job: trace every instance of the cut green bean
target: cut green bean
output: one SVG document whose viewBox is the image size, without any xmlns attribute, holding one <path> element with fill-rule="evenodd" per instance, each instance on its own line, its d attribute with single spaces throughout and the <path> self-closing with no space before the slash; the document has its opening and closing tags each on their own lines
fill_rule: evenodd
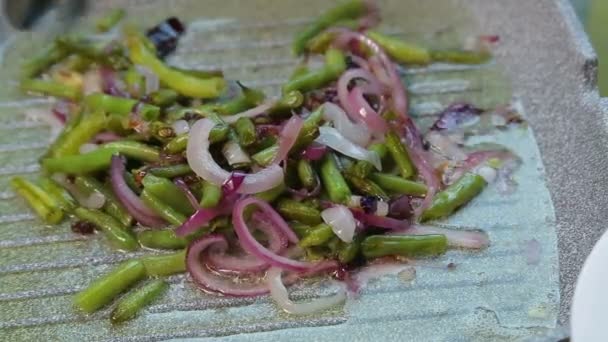
<svg viewBox="0 0 608 342">
<path fill-rule="evenodd" d="M 455 63 L 460 64 L 481 64 L 486 62 L 491 59 L 491 54 L 486 51 L 476 51 L 454 50 L 438 50 L 430 52 L 431 59 L 435 62 Z"/>
<path fill-rule="evenodd" d="M 222 196 L 222 192 L 221 187 L 215 185 L 207 181 L 203 181 L 203 192 L 202 197 L 199 205 L 203 208 L 212 208 L 217 206 Z"/>
<path fill-rule="evenodd" d="M 77 151 L 82 144 L 70 142 L 66 142 L 72 137 L 73 132 L 80 123 L 83 116 L 79 111 L 71 115 L 71 116 L 66 123 L 63 130 L 56 139 L 52 142 L 47 151 L 41 158 L 42 159 L 49 157 L 56 157 L 65 154 L 65 150 L 66 146 L 68 150 L 73 148 L 73 146 L 79 146 L 74 150 Z"/>
<path fill-rule="evenodd" d="M 293 110 L 298 108 L 303 105 L 304 99 L 304 95 L 299 91 L 290 91 L 282 96 L 268 111 L 268 115 L 276 117 L 281 116 L 290 116 Z"/>
<path fill-rule="evenodd" d="M 122 205 L 111 191 L 105 187 L 94 178 L 89 176 L 81 176 L 76 177 L 74 181 L 75 186 L 83 193 L 88 194 L 95 192 L 103 194 L 105 198 L 103 209 L 103 211 L 116 219 L 123 225 L 127 227 L 131 225 L 133 219 L 125 207 Z"/>
<path fill-rule="evenodd" d="M 384 35 L 375 31 L 367 31 L 366 35 L 374 41 L 391 57 L 397 61 L 406 64 L 412 64 L 425 65 L 431 63 L 431 55 L 427 49 L 410 43 L 405 42 L 399 39 Z"/>
<path fill-rule="evenodd" d="M 316 186 L 319 179 L 315 171 L 309 161 L 305 159 L 299 159 L 297 166 L 297 170 L 299 179 L 303 186 L 308 189 L 312 189 Z"/>
<path fill-rule="evenodd" d="M 251 158 L 254 162 L 260 166 L 267 166 L 271 164 L 279 150 L 279 145 L 275 144 L 262 150 L 252 155 Z"/>
<path fill-rule="evenodd" d="M 182 176 L 189 174 L 193 172 L 188 164 L 177 164 L 175 165 L 161 166 L 150 168 L 147 172 L 158 177 L 171 178 Z"/>
<path fill-rule="evenodd" d="M 149 256 L 141 258 L 141 262 L 145 265 L 145 271 L 148 276 L 166 276 L 184 272 L 186 269 L 185 264 L 186 250 L 184 250 L 179 252 L 170 254 L 154 256 Z"/>
<path fill-rule="evenodd" d="M 308 235 L 312 232 L 313 228 L 313 227 L 297 221 L 291 221 L 293 222 L 289 222 L 289 225 L 300 239 Z"/>
<path fill-rule="evenodd" d="M 262 91 L 255 89 L 246 87 L 238 83 L 242 90 L 242 94 L 228 101 L 208 104 L 199 107 L 200 110 L 204 112 L 214 112 L 223 115 L 234 115 L 261 104 L 265 100 L 265 95 Z"/>
<path fill-rule="evenodd" d="M 170 206 L 165 203 L 156 196 L 152 195 L 148 190 L 149 189 L 144 189 L 141 194 L 140 197 L 144 204 L 151 209 L 168 222 L 174 225 L 179 226 L 186 221 L 186 216 L 181 213 L 177 210 Z"/>
<path fill-rule="evenodd" d="M 337 203 L 345 203 L 351 194 L 351 191 L 339 170 L 331 154 L 328 154 L 322 162 L 320 171 L 322 182 L 327 193 L 331 201 Z"/>
<path fill-rule="evenodd" d="M 263 200 L 269 203 L 273 202 L 285 191 L 286 187 L 284 183 L 281 183 L 275 187 L 265 191 L 258 193 L 257 192 L 254 196 Z"/>
<path fill-rule="evenodd" d="M 114 218 L 98 210 L 93 209 L 77 208 L 73 213 L 80 219 L 91 223 L 98 227 L 104 234 L 108 240 L 114 247 L 122 250 L 131 251 L 138 249 L 138 244 L 133 235 L 129 232 L 128 228 L 124 226 Z"/>
<path fill-rule="evenodd" d="M 447 249 L 447 238 L 443 235 L 373 235 L 367 237 L 362 241 L 361 248 L 363 255 L 369 259 L 392 255 L 397 256 L 412 257 L 433 256 L 443 254 Z"/>
<path fill-rule="evenodd" d="M 131 67 L 125 71 L 124 75 L 124 79 L 128 93 L 134 98 L 138 98 L 142 97 L 145 91 L 145 79 L 143 75 L 137 71 L 134 67 Z"/>
<path fill-rule="evenodd" d="M 69 213 L 73 211 L 77 206 L 77 204 L 73 197 L 69 193 L 69 192 L 56 182 L 50 178 L 46 177 L 41 177 L 39 182 L 42 189 L 44 191 L 53 199 L 64 212 Z"/>
<path fill-rule="evenodd" d="M 391 193 L 408 195 L 415 196 L 424 196 L 427 192 L 427 188 L 425 184 L 405 179 L 399 176 L 383 173 L 374 173 L 370 175 L 370 176 L 373 181 L 385 190 Z"/>
<path fill-rule="evenodd" d="M 361 178 L 366 178 L 375 168 L 373 164 L 367 161 L 363 160 L 358 160 L 351 168 L 350 172 L 354 175 Z M 388 151 L 385 144 L 379 143 L 374 143 L 369 146 L 368 150 L 377 153 L 381 161 L 386 155 L 387 155 Z"/>
<path fill-rule="evenodd" d="M 76 87 L 72 86 L 62 83 L 54 81 L 37 79 L 22 79 L 20 85 L 21 90 L 25 92 L 29 91 L 46 95 L 64 98 L 74 101 L 78 101 L 82 95 L 80 90 Z"/>
<path fill-rule="evenodd" d="M 144 45 L 144 37 L 134 30 L 127 28 L 124 32 L 126 39 L 126 44 L 129 51 L 129 57 L 134 64 L 142 65 L 148 68 L 158 76 L 161 82 L 183 95 L 196 98 L 216 98 L 226 89 L 226 82 L 222 77 L 202 78 L 195 77 L 169 67 L 156 57 L 157 56 Z"/>
<path fill-rule="evenodd" d="M 97 134 L 106 128 L 108 120 L 106 114 L 102 112 L 95 112 L 89 115 L 82 115 L 70 130 L 66 132 L 64 136 L 57 140 L 50 155 L 54 157 L 59 157 L 69 155 L 78 154 L 80 146 L 88 142 Z"/>
<path fill-rule="evenodd" d="M 415 170 L 408 153 L 406 147 L 401 143 L 399 136 L 395 132 L 391 131 L 386 134 L 386 141 L 385 141 L 388 152 L 397 165 L 398 170 L 402 177 L 407 179 L 415 175 Z"/>
<path fill-rule="evenodd" d="M 464 174 L 460 179 L 442 191 L 436 194 L 431 204 L 423 213 L 421 217 L 421 221 L 444 218 L 450 215 L 460 207 L 466 204 L 480 193 L 485 187 L 487 183 L 483 177 L 474 173 L 469 173 Z"/>
<path fill-rule="evenodd" d="M 124 17 L 126 13 L 124 9 L 113 9 L 97 20 L 95 25 L 98 32 L 107 32 L 118 24 Z"/>
<path fill-rule="evenodd" d="M 255 126 L 253 122 L 250 118 L 244 117 L 240 117 L 234 125 L 236 133 L 237 133 L 239 142 L 244 147 L 252 145 L 256 140 L 257 136 L 256 135 L 256 130 Z"/>
<path fill-rule="evenodd" d="M 384 198 L 388 198 L 388 196 L 384 190 L 381 187 L 371 180 L 363 178 L 358 177 L 346 171 L 343 176 L 347 180 L 350 185 L 360 193 L 364 195 L 375 196 Z"/>
<path fill-rule="evenodd" d="M 156 106 L 148 104 L 144 104 L 137 100 L 108 95 L 100 93 L 94 93 L 84 97 L 84 102 L 89 109 L 93 111 L 101 111 L 126 117 L 131 113 L 132 113 L 135 106 L 138 106 L 137 110 L 144 120 L 149 121 L 158 120 L 160 113 L 160 108 Z"/>
<path fill-rule="evenodd" d="M 14 191 L 26 200 L 29 205 L 43 221 L 51 224 L 55 224 L 61 221 L 63 217 L 63 212 L 58 202 L 51 196 L 38 186 L 28 181 L 21 177 L 15 177 L 11 179 L 10 183 Z"/>
<path fill-rule="evenodd" d="M 112 150 L 128 157 L 143 161 L 150 162 L 157 162 L 159 159 L 159 151 L 157 148 L 135 141 L 122 140 L 124 141 L 116 141 L 104 144 L 99 146 L 99 149 L 103 149 Z"/>
<path fill-rule="evenodd" d="M 345 264 L 349 263 L 355 259 L 360 252 L 361 248 L 361 240 L 359 237 L 355 237 L 352 242 L 348 243 L 342 242 L 338 250 L 338 259 L 341 263 Z"/>
<path fill-rule="evenodd" d="M 168 107 L 174 104 L 179 98 L 179 94 L 175 91 L 171 89 L 163 88 L 158 90 L 147 95 L 147 98 L 152 105 L 157 106 L 163 108 Z"/>
<path fill-rule="evenodd" d="M 288 219 L 298 221 L 307 224 L 311 225 L 315 225 L 321 223 L 322 221 L 320 214 L 320 211 L 313 207 L 309 206 L 305 203 L 290 199 L 281 199 L 277 205 L 277 209 L 282 216 Z"/>
<path fill-rule="evenodd" d="M 310 25 L 296 35 L 292 44 L 292 50 L 295 55 L 299 55 L 304 52 L 308 41 L 337 22 L 344 20 L 358 18 L 366 14 L 369 10 L 368 5 L 365 1 L 359 0 L 354 0 L 341 3 L 321 15 Z"/>
<path fill-rule="evenodd" d="M 303 64 L 300 64 L 294 69 L 289 78 L 290 81 L 295 79 L 309 72 L 309 69 L 306 63 L 301 63 Z"/>
<path fill-rule="evenodd" d="M 146 191 L 163 202 L 184 215 L 190 215 L 194 213 L 194 210 L 188 199 L 182 190 L 172 182 L 166 178 L 158 177 L 148 173 L 143 179 L 142 183 Z"/>
<path fill-rule="evenodd" d="M 319 133 L 318 129 L 323 117 L 323 111 L 322 106 L 313 112 L 305 119 L 297 139 L 291 151 L 296 151 L 300 150 L 304 148 L 310 144 L 318 137 Z"/>
<path fill-rule="evenodd" d="M 136 260 L 130 260 L 121 264 L 109 273 L 96 280 L 83 290 L 74 296 L 74 302 L 75 306 L 86 313 L 92 313 L 96 311 L 112 301 L 117 296 L 144 278 L 146 274 L 144 264 Z"/>
<path fill-rule="evenodd" d="M 299 243 L 300 247 L 305 248 L 315 246 L 319 246 L 323 245 L 328 242 L 331 238 L 335 236 L 333 232 L 332 227 L 324 223 L 321 223 L 313 228 L 308 235 L 302 238 Z"/>
<path fill-rule="evenodd" d="M 76 37 L 66 36 L 61 36 L 56 39 L 57 45 L 69 52 L 71 54 L 78 55 L 91 60 L 98 64 L 108 66 L 115 70 L 123 69 L 128 67 L 129 63 L 122 50 L 122 47 L 109 45 L 110 50 L 108 50 L 104 47 L 97 45 L 93 42 Z"/>
<path fill-rule="evenodd" d="M 137 235 L 138 240 L 141 245 L 148 248 L 159 249 L 182 249 L 188 246 L 190 239 L 185 237 L 180 237 L 176 236 L 173 228 L 165 230 L 147 230 L 139 232 Z"/>
<path fill-rule="evenodd" d="M 311 71 L 287 82 L 283 87 L 283 93 L 286 94 L 293 91 L 305 92 L 318 89 L 337 79 L 346 69 L 345 55 L 337 49 L 328 49 L 325 56 L 326 65 L 318 70 Z"/>
<path fill-rule="evenodd" d="M 68 56 L 70 54 L 68 52 L 60 47 L 54 42 L 51 46 L 37 55 L 31 59 L 23 63 L 20 68 L 21 74 L 21 79 L 27 79 L 32 78 L 38 76 L 45 71 L 52 65 L 59 62 Z"/>
<path fill-rule="evenodd" d="M 133 290 L 120 300 L 115 308 L 112 312 L 110 318 L 111 322 L 115 324 L 123 322 L 133 318 L 147 305 L 151 303 L 163 294 L 170 287 L 165 281 L 156 279 L 149 282 L 140 288 Z"/>
</svg>

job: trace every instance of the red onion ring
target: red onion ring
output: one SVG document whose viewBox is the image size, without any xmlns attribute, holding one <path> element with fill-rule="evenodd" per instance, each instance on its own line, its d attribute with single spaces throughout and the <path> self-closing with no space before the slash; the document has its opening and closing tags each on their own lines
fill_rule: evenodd
<svg viewBox="0 0 608 342">
<path fill-rule="evenodd" d="M 362 121 L 366 123 L 369 128 L 375 133 L 384 133 L 387 129 L 386 123 L 379 113 L 373 110 L 363 95 L 363 89 L 365 88 L 367 93 L 373 93 L 379 96 L 382 92 L 382 87 L 376 78 L 364 69 L 350 69 L 343 74 L 338 80 L 337 87 L 338 97 L 342 106 L 353 121 L 358 122 Z M 364 80 L 368 83 L 364 86 L 355 86 L 351 91 L 349 88 L 351 81 L 358 78 Z"/>
<path fill-rule="evenodd" d="M 125 171 L 125 166 L 123 160 L 120 156 L 114 155 L 111 159 L 110 175 L 112 188 L 118 200 L 124 205 L 127 210 L 137 221 L 143 225 L 151 227 L 161 227 L 165 225 L 164 220 L 153 211 L 146 206 L 141 200 L 129 187 L 123 178 L 123 174 Z"/>
<path fill-rule="evenodd" d="M 298 239 L 295 234 L 279 214 L 266 202 L 254 197 L 249 197 L 237 201 L 233 209 L 232 220 L 235 231 L 244 250 L 270 264 L 287 270 L 302 271 L 308 270 L 314 266 L 314 264 L 290 259 L 272 252 L 257 241 L 250 232 L 244 218 L 244 214 L 245 208 L 249 205 L 255 205 L 285 234 L 291 242 L 297 243 Z"/>
<path fill-rule="evenodd" d="M 219 234 L 210 234 L 199 239 L 191 243 L 187 249 L 186 260 L 186 268 L 194 281 L 198 285 L 204 290 L 227 295 L 244 297 L 249 296 L 257 296 L 265 294 L 269 292 L 267 285 L 262 282 L 258 284 L 241 282 L 237 283 L 228 278 L 222 277 L 211 271 L 206 265 L 201 262 L 201 254 L 210 248 L 214 249 L 216 253 L 224 253 L 228 248 L 228 243 L 225 237 Z"/>
<path fill-rule="evenodd" d="M 282 129 L 280 135 L 278 143 L 279 148 L 275 157 L 272 163 L 279 163 L 285 160 L 296 141 L 301 129 L 303 125 L 303 120 L 297 115 L 293 115 L 287 122 Z"/>
</svg>

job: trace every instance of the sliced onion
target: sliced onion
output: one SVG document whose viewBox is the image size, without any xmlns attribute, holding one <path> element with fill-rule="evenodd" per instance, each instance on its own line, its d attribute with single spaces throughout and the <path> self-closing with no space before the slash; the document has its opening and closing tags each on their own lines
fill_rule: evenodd
<svg viewBox="0 0 608 342">
<path fill-rule="evenodd" d="M 425 136 L 425 140 L 430 144 L 432 149 L 437 152 L 442 156 L 450 160 L 461 161 L 465 160 L 467 156 L 466 152 L 454 141 L 448 136 L 436 131 L 429 131 Z"/>
<path fill-rule="evenodd" d="M 293 115 L 287 122 L 282 129 L 280 135 L 278 143 L 279 148 L 275 157 L 273 160 L 273 163 L 278 163 L 286 159 L 289 152 L 295 143 L 303 125 L 303 120 L 297 115 Z"/>
<path fill-rule="evenodd" d="M 239 143 L 234 140 L 230 140 L 226 142 L 222 148 L 222 153 L 229 165 L 233 166 L 234 165 L 249 163 L 251 162 L 251 160 L 247 153 L 242 148 Z"/>
<path fill-rule="evenodd" d="M 323 158 L 327 152 L 327 147 L 324 145 L 313 142 L 312 144 L 311 144 L 302 151 L 301 156 L 303 158 L 310 161 L 315 161 L 319 160 Z"/>
<path fill-rule="evenodd" d="M 363 121 L 373 133 L 380 134 L 386 132 L 387 128 L 385 120 L 372 108 L 364 97 L 364 87 L 370 92 L 379 96 L 382 91 L 382 87 L 376 78 L 371 74 L 363 69 L 352 69 L 345 72 L 339 79 L 337 85 L 338 96 L 340 103 L 352 120 L 356 122 Z M 349 90 L 350 83 L 356 79 L 363 79 L 368 83 L 364 86 L 355 86 L 352 90 Z"/>
<path fill-rule="evenodd" d="M 244 250 L 270 264 L 287 270 L 302 271 L 312 268 L 314 264 L 295 260 L 276 254 L 261 244 L 253 237 L 243 216 L 245 209 L 248 205 L 256 205 L 268 218 L 274 224 L 285 234 L 291 242 L 297 242 L 298 240 L 295 234 L 279 214 L 267 203 L 254 197 L 250 197 L 238 200 L 234 207 L 232 217 L 232 221 L 235 231 Z"/>
<path fill-rule="evenodd" d="M 64 101 L 60 100 L 53 105 L 52 109 L 52 113 L 61 123 L 65 125 L 66 122 L 70 116 L 72 109 L 73 104 L 67 101 Z"/>
<path fill-rule="evenodd" d="M 125 97 L 127 98 L 131 96 L 125 90 L 126 87 L 122 80 L 117 77 L 115 71 L 108 67 L 100 67 L 98 71 L 100 75 L 102 89 L 104 93 L 114 96 Z"/>
<path fill-rule="evenodd" d="M 365 147 L 370 143 L 371 135 L 366 126 L 358 123 L 353 123 L 342 109 L 334 103 L 328 102 L 323 104 L 323 116 L 325 120 L 333 123 L 334 128 L 342 134 L 346 138 L 358 145 Z"/>
<path fill-rule="evenodd" d="M 102 93 L 102 79 L 99 71 L 92 69 L 83 74 L 83 95 L 87 95 L 95 93 Z"/>
<path fill-rule="evenodd" d="M 343 241 L 348 243 L 352 242 L 356 228 L 356 223 L 352 213 L 348 208 L 342 205 L 338 205 L 326 209 L 321 212 L 321 216 L 324 222 L 330 226 L 331 226 L 333 232 Z"/>
<path fill-rule="evenodd" d="M 148 68 L 144 66 L 140 65 L 135 65 L 135 69 L 144 77 L 145 83 L 145 89 L 144 94 L 147 95 L 158 90 L 160 86 L 160 81 L 158 76 Z"/>
<path fill-rule="evenodd" d="M 234 296 L 257 296 L 265 294 L 269 292 L 267 285 L 262 282 L 258 283 L 244 282 L 235 282 L 233 277 L 223 277 L 211 271 L 206 265 L 202 263 L 201 259 L 206 259 L 208 253 L 202 253 L 211 248 L 214 252 L 220 254 L 225 253 L 228 247 L 228 243 L 225 237 L 219 234 L 210 234 L 199 239 L 190 244 L 187 251 L 186 260 L 186 267 L 193 280 L 204 290 L 217 293 Z"/>
<path fill-rule="evenodd" d="M 378 279 L 388 275 L 405 275 L 405 280 L 412 280 L 416 273 L 414 267 L 400 262 L 384 262 L 361 267 L 352 277 L 352 283 L 350 287 L 352 291 L 356 292 L 365 287 L 370 281 Z"/>
<path fill-rule="evenodd" d="M 331 296 L 317 299 L 304 303 L 295 303 L 289 299 L 287 290 L 282 280 L 282 269 L 275 267 L 273 267 L 267 271 L 266 280 L 272 297 L 281 308 L 288 313 L 293 314 L 309 314 L 327 309 L 343 302 L 346 300 L 346 292 L 343 286 L 341 286 L 337 293 Z"/>
<path fill-rule="evenodd" d="M 175 229 L 175 234 L 178 236 L 183 237 L 188 235 L 194 232 L 198 229 L 206 225 L 213 219 L 223 213 L 221 209 L 215 208 L 200 208 L 193 214 L 180 226 Z"/>
<path fill-rule="evenodd" d="M 101 132 L 96 135 L 92 140 L 96 143 L 104 143 L 116 141 L 122 139 L 122 137 L 114 132 L 107 131 L 105 132 Z"/>
<path fill-rule="evenodd" d="M 188 133 L 190 128 L 188 122 L 185 120 L 176 120 L 172 125 L 173 130 L 176 135 L 180 135 L 186 133 Z"/>
<path fill-rule="evenodd" d="M 92 193 L 87 197 L 83 198 L 79 203 L 84 207 L 92 209 L 99 209 L 103 207 L 106 201 L 106 197 L 101 193 L 100 193 L 96 191 Z"/>
<path fill-rule="evenodd" d="M 287 191 L 294 195 L 295 199 L 304 199 L 317 196 L 321 191 L 321 182 L 319 178 L 317 173 L 315 173 L 316 181 L 315 186 L 311 191 L 307 190 L 309 189 L 303 188 L 299 190 L 294 189 L 287 187 Z"/>
<path fill-rule="evenodd" d="M 386 122 L 379 113 L 373 109 L 363 95 L 365 95 L 361 87 L 356 87 L 351 90 L 349 97 L 349 108 L 353 108 L 355 112 L 360 118 L 369 127 L 371 131 L 378 135 L 386 132 L 388 128 Z"/>
<path fill-rule="evenodd" d="M 194 124 L 190 132 L 187 148 L 187 155 L 188 163 L 192 169 L 197 175 L 215 185 L 220 186 L 224 184 L 230 177 L 230 173 L 222 168 L 214 161 L 209 149 L 209 134 L 215 123 L 208 119 L 201 119 Z M 245 194 L 256 193 L 271 189 L 280 184 L 283 180 L 283 171 L 280 166 L 274 164 L 255 173 L 246 174 L 243 184 L 239 187 L 238 192 Z"/>
<path fill-rule="evenodd" d="M 243 117 L 253 118 L 265 113 L 275 105 L 275 101 L 269 101 L 258 106 L 245 111 L 238 114 L 229 116 L 223 117 L 223 120 L 227 123 L 235 123 L 239 119 Z"/>
<path fill-rule="evenodd" d="M 111 160 L 110 175 L 112 188 L 118 200 L 124 205 L 127 210 L 137 221 L 143 225 L 153 227 L 161 227 L 165 225 L 164 220 L 153 211 L 146 206 L 141 200 L 129 187 L 125 181 L 123 175 L 125 171 L 125 166 L 121 157 L 117 155 L 113 155 Z"/>
<path fill-rule="evenodd" d="M 319 127 L 319 136 L 314 140 L 318 143 L 323 144 L 347 156 L 354 158 L 354 159 L 367 161 L 374 165 L 376 169 L 381 170 L 382 166 L 380 158 L 376 152 L 367 150 L 353 143 L 340 134 L 335 128 L 325 126 Z"/>
<path fill-rule="evenodd" d="M 174 179 L 174 184 L 177 185 L 184 194 L 188 200 L 192 208 L 196 210 L 200 208 L 199 202 L 198 201 L 187 184 L 185 183 L 183 179 L 179 178 Z"/>
<path fill-rule="evenodd" d="M 56 116 L 50 111 L 45 109 L 35 108 L 27 109 L 24 112 L 26 119 L 32 121 L 37 122 L 41 122 L 49 125 L 50 129 L 50 141 L 54 141 L 64 128 L 64 123 Z"/>
<path fill-rule="evenodd" d="M 445 235 L 448 241 L 448 246 L 469 249 L 480 249 L 488 247 L 490 243 L 488 236 L 485 232 L 472 230 L 463 230 L 447 229 L 433 226 L 413 225 L 410 228 L 396 234 L 405 235 L 423 235 L 436 234 Z"/>
<path fill-rule="evenodd" d="M 355 218 L 360 221 L 367 226 L 371 226 L 379 228 L 383 228 L 393 230 L 400 230 L 409 229 L 410 225 L 409 221 L 405 220 L 401 220 L 383 216 L 379 216 L 365 213 L 361 210 L 351 209 L 352 212 Z"/>
</svg>

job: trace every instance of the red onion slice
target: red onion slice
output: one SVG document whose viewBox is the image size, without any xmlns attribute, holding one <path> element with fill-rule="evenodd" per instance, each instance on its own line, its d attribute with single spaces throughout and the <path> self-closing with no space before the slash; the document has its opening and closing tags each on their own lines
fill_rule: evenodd
<svg viewBox="0 0 608 342">
<path fill-rule="evenodd" d="M 313 142 L 312 144 L 311 144 L 302 151 L 301 156 L 303 158 L 310 161 L 315 161 L 319 160 L 323 158 L 327 152 L 327 147 L 324 145 Z"/>
<path fill-rule="evenodd" d="M 214 208 L 200 208 L 193 214 L 180 226 L 175 229 L 175 234 L 181 237 L 186 236 L 194 232 L 198 229 L 206 225 L 213 219 L 223 213 L 220 209 Z"/>
<path fill-rule="evenodd" d="M 145 89 L 144 94 L 147 95 L 158 90 L 160 86 L 160 81 L 158 76 L 148 68 L 144 66 L 140 65 L 134 65 L 137 72 L 143 76 L 145 81 Z"/>
<path fill-rule="evenodd" d="M 200 207 L 199 203 L 187 184 L 180 178 L 178 178 L 174 180 L 174 184 L 177 185 L 184 194 L 188 200 L 193 209 L 198 210 Z"/>
<path fill-rule="evenodd" d="M 215 185 L 220 186 L 224 184 L 230 177 L 231 173 L 223 169 L 214 161 L 209 149 L 209 134 L 215 123 L 208 119 L 201 119 L 194 124 L 190 132 L 187 148 L 187 155 L 188 163 L 194 172 L 199 176 Z M 239 187 L 238 192 L 245 194 L 259 193 L 273 188 L 280 184 L 283 180 L 283 171 L 280 166 L 273 164 L 255 173 L 246 174 L 243 184 Z"/>
<path fill-rule="evenodd" d="M 123 177 L 125 170 L 125 166 L 122 158 L 118 155 L 114 155 L 111 160 L 110 175 L 112 188 L 117 198 L 125 207 L 132 216 L 140 223 L 145 226 L 154 227 L 161 227 L 165 225 L 164 220 L 153 211 L 146 206 L 141 200 L 129 187 Z"/>
<path fill-rule="evenodd" d="M 279 306 L 286 312 L 292 314 L 309 314 L 327 309 L 343 302 L 346 300 L 346 291 L 342 283 L 337 293 L 328 297 L 320 298 L 304 303 L 295 303 L 289 299 L 287 290 L 282 280 L 282 269 L 273 266 L 267 273 L 266 277 L 266 281 L 272 297 Z"/>
<path fill-rule="evenodd" d="M 363 122 L 376 134 L 381 134 L 386 132 L 388 128 L 387 124 L 380 114 L 373 109 L 363 95 L 363 91 L 361 87 L 356 87 L 351 90 L 349 97 L 349 107 L 353 109 Z"/>
<path fill-rule="evenodd" d="M 303 125 L 303 120 L 297 115 L 293 115 L 287 122 L 282 129 L 280 135 L 278 143 L 279 148 L 275 157 L 272 163 L 279 163 L 285 160 L 296 141 L 301 129 Z"/>
<path fill-rule="evenodd" d="M 400 230 L 409 229 L 410 225 L 409 221 L 405 220 L 401 220 L 383 216 L 379 216 L 365 213 L 361 210 L 351 209 L 352 212 L 355 218 L 367 226 L 371 226 L 379 228 L 383 228 L 393 230 Z"/>
<path fill-rule="evenodd" d="M 243 216 L 245 209 L 248 205 L 255 205 L 282 231 L 287 235 L 288 239 L 292 242 L 297 242 L 298 240 L 296 235 L 278 213 L 267 203 L 254 197 L 238 200 L 234 207 L 232 217 L 233 226 L 243 249 L 249 253 L 267 262 L 273 266 L 280 267 L 287 270 L 300 271 L 308 270 L 314 266 L 314 264 L 295 260 L 284 257 L 273 252 L 261 244 L 253 237 Z"/>
<path fill-rule="evenodd" d="M 267 285 L 263 282 L 257 283 L 235 282 L 233 277 L 228 278 L 218 275 L 210 270 L 206 265 L 201 262 L 201 256 L 207 257 L 207 253 L 203 253 L 208 249 L 213 248 L 215 253 L 225 253 L 228 247 L 228 243 L 225 237 L 219 234 L 210 234 L 191 243 L 188 248 L 186 258 L 186 267 L 193 280 L 204 290 L 217 293 L 234 296 L 257 296 L 265 294 L 269 292 Z"/>
</svg>

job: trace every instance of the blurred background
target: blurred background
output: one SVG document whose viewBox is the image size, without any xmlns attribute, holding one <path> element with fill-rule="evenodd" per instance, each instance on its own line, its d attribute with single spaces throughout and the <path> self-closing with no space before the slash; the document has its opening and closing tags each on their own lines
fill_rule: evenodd
<svg viewBox="0 0 608 342">
<path fill-rule="evenodd" d="M 608 96 L 608 24 L 608 0 L 571 0 L 584 26 L 599 57 L 599 81 L 600 94 L 603 96 Z"/>
</svg>

